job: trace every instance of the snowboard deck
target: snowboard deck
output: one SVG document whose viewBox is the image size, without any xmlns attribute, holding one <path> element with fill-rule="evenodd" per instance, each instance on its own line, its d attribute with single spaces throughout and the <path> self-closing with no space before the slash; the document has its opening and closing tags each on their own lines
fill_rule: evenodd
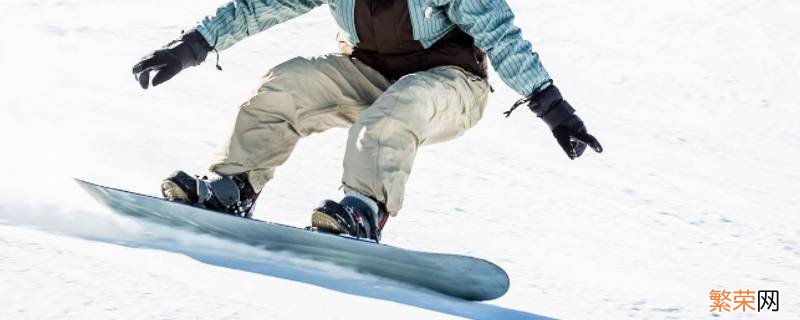
<svg viewBox="0 0 800 320">
<path fill-rule="evenodd" d="M 322 233 L 270 222 L 222 214 L 208 210 L 128 191 L 107 187 L 76 179 L 79 185 L 98 201 L 117 213 L 164 225 L 172 226 L 250 245 L 273 251 L 287 251 L 311 258 L 323 260 L 371 274 L 427 288 L 442 293 L 468 300 L 479 301 L 495 299 L 506 293 L 509 287 L 509 277 L 502 268 L 486 260 L 460 255 L 414 251 L 345 236 Z"/>
</svg>

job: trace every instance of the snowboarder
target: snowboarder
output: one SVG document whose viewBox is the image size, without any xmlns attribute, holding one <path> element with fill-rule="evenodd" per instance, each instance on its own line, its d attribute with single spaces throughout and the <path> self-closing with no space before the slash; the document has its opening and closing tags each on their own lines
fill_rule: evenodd
<svg viewBox="0 0 800 320">
<path fill-rule="evenodd" d="M 558 143 L 570 159 L 580 157 L 587 145 L 597 152 L 603 152 L 600 143 L 588 133 L 582 121 L 562 96 L 541 63 L 538 55 L 513 22 L 513 10 L 502 0 L 296 0 L 278 1 L 256 0 L 232 0 L 174 41 L 142 58 L 132 70 L 143 89 L 151 85 L 156 86 L 170 79 L 185 68 L 201 64 L 210 52 L 224 50 L 243 39 L 327 3 L 340 29 L 340 52 L 312 58 L 297 57 L 276 66 L 267 73 L 255 94 L 241 105 L 231 134 L 210 167 L 211 177 L 195 177 L 178 170 L 163 181 L 161 188 L 165 199 L 190 203 L 225 213 L 249 217 L 258 195 L 280 165 L 286 161 L 300 138 L 335 127 L 350 127 L 344 159 L 343 187 L 346 195 L 339 202 L 326 200 L 312 213 L 312 225 L 322 230 L 378 240 L 388 217 L 396 215 L 402 206 L 405 186 L 418 147 L 457 138 L 478 122 L 484 111 L 490 89 L 487 79 L 487 57 L 504 82 L 524 97 L 507 114 L 523 103 L 549 126 Z"/>
</svg>

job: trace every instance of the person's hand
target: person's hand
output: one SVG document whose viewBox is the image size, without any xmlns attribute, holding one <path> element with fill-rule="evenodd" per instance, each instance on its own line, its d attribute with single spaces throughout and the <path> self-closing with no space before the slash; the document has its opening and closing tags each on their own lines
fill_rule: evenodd
<svg viewBox="0 0 800 320">
<path fill-rule="evenodd" d="M 567 101 L 563 99 L 558 89 L 552 83 L 544 89 L 533 94 L 530 98 L 529 108 L 539 117 L 547 123 L 558 143 L 570 159 L 574 159 L 580 157 L 588 146 L 598 153 L 602 152 L 603 148 L 597 139 L 588 133 L 583 121 L 574 113 L 575 111 Z"/>
<path fill-rule="evenodd" d="M 161 49 L 159 49 L 145 56 L 133 67 L 132 71 L 136 79 L 144 90 L 150 86 L 150 73 L 155 71 L 155 75 L 152 79 L 152 85 L 156 86 L 170 79 L 187 67 L 198 65 L 204 61 L 208 53 L 212 48 L 198 31 L 194 30 L 184 34 L 178 39 L 171 42 Z"/>
<path fill-rule="evenodd" d="M 596 138 L 588 133 L 584 124 L 580 118 L 574 114 L 562 124 L 555 127 L 552 132 L 558 143 L 570 159 L 574 159 L 580 157 L 588 146 L 598 153 L 601 153 L 603 150 L 602 146 Z"/>
</svg>

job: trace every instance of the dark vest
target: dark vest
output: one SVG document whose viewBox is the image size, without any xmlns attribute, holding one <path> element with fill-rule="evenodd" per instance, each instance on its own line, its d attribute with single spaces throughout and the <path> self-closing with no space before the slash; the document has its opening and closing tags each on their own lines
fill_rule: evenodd
<svg viewBox="0 0 800 320">
<path fill-rule="evenodd" d="M 388 78 L 395 80 L 405 75 L 443 65 L 454 65 L 462 68 L 481 77 L 487 77 L 485 53 L 475 46 L 473 38 L 456 27 L 428 49 L 424 49 L 421 43 L 413 38 L 413 29 L 408 7 L 408 1 L 402 0 L 356 0 L 355 15 L 356 30 L 360 41 L 354 49 L 352 55 L 381 73 Z"/>
</svg>

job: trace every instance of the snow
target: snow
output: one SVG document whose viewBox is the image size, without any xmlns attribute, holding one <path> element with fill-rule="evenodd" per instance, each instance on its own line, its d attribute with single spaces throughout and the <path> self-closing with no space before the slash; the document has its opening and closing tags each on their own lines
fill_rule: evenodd
<svg viewBox="0 0 800 320">
<path fill-rule="evenodd" d="M 176 168 L 202 173 L 217 143 L 224 139 L 237 108 L 269 67 L 298 55 L 315 55 L 336 51 L 334 23 L 325 7 L 255 36 L 220 54 L 221 73 L 210 63 L 186 71 L 154 90 L 141 91 L 128 70 L 143 54 L 164 44 L 220 4 L 219 0 L 187 1 L 7 0 L 0 3 L 2 38 L 0 42 L 0 167 L 4 168 L 0 197 L 0 319 L 349 318 L 364 312 L 386 318 L 521 318 L 541 316 L 572 319 L 707 319 L 710 289 L 781 290 L 781 311 L 756 315 L 768 319 L 796 319 L 800 304 L 794 297 L 800 290 L 800 169 L 800 136 L 797 86 L 800 69 L 800 5 L 795 1 L 555 1 L 509 1 L 527 38 L 533 41 L 557 84 L 607 150 L 569 162 L 541 122 L 522 109 L 506 120 L 501 115 L 518 97 L 495 76 L 490 80 L 496 90 L 482 122 L 460 139 L 420 150 L 409 185 L 405 210 L 387 226 L 383 241 L 406 248 L 473 255 L 496 262 L 509 272 L 513 286 L 503 298 L 483 303 L 469 303 L 330 265 L 151 225 L 117 216 L 95 203 L 71 181 L 72 177 L 157 195 L 158 180 Z M 337 198 L 346 130 L 334 130 L 304 139 L 261 198 L 256 217 L 299 226 L 307 225 L 310 208 L 323 198 Z M 720 313 L 719 319 L 751 318 L 753 313 Z"/>
</svg>

